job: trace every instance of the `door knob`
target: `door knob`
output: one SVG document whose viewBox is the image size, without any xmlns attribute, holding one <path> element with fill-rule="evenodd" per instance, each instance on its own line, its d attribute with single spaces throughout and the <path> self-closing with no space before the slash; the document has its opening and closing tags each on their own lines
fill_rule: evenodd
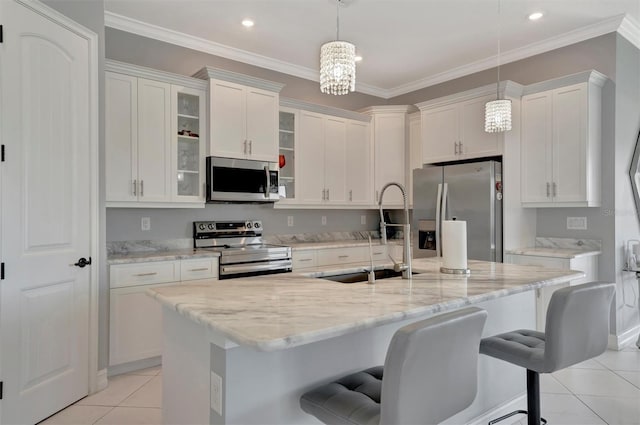
<svg viewBox="0 0 640 425">
<path fill-rule="evenodd" d="M 90 256 L 88 260 L 87 259 L 83 257 L 79 259 L 78 262 L 73 264 L 73 266 L 77 266 L 78 267 L 83 268 L 88 265 L 91 265 L 92 263 L 91 257 Z"/>
</svg>

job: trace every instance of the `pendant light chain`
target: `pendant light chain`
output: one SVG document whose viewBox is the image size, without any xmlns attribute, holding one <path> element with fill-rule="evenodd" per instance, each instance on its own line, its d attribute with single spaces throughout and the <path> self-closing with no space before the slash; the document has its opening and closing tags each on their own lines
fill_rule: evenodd
<svg viewBox="0 0 640 425">
<path fill-rule="evenodd" d="M 337 25 L 336 23 L 337 28 L 336 33 L 337 33 L 336 37 L 336 41 L 339 41 L 340 39 L 339 33 L 340 25 L 339 13 L 341 0 L 337 0 L 336 2 L 337 14 L 336 12 L 337 19 L 336 17 Z"/>
<path fill-rule="evenodd" d="M 497 94 L 496 99 L 500 99 L 499 93 L 500 75 L 500 64 L 501 42 L 501 0 L 498 0 L 498 44 L 497 67 L 497 89 L 496 87 Z"/>
</svg>

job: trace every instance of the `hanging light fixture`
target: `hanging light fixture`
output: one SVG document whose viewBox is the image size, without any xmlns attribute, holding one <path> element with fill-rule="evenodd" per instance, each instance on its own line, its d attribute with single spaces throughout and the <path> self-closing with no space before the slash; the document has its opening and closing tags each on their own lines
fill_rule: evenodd
<svg viewBox="0 0 640 425">
<path fill-rule="evenodd" d="M 500 0 L 498 0 L 498 39 L 497 72 L 496 100 L 485 103 L 485 132 L 494 133 L 508 131 L 512 129 L 512 109 L 511 100 L 504 99 L 500 99 L 499 91 L 500 77 L 500 62 L 501 36 L 500 25 L 501 7 Z"/>
<path fill-rule="evenodd" d="M 336 0 L 337 8 L 337 33 L 336 40 L 322 45 L 320 57 L 320 84 L 321 92 L 336 95 L 343 95 L 355 91 L 355 62 L 355 46 L 351 43 L 344 41 L 340 41 L 339 32 L 339 9 L 344 0 Z"/>
</svg>

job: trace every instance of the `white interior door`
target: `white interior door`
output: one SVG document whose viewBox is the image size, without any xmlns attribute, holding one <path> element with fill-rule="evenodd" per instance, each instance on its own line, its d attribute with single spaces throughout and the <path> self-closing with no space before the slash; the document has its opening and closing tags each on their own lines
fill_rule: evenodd
<svg viewBox="0 0 640 425">
<path fill-rule="evenodd" d="M 90 267 L 81 268 L 69 265 L 91 255 L 91 201 L 92 189 L 90 167 L 92 132 L 91 84 L 89 59 L 90 41 L 16 1 L 1 1 L 0 15 L 4 17 L 4 42 L 0 44 L 1 142 L 6 148 L 6 161 L 1 164 L 1 253 L 5 268 L 5 278 L 0 285 L 0 373 L 4 386 L 0 424 L 33 424 L 88 394 L 89 382 L 88 351 Z"/>
</svg>

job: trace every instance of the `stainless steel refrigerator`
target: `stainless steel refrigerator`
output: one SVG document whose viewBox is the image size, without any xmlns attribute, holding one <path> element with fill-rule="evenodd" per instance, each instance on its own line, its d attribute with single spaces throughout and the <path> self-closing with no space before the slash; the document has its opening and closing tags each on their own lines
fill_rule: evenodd
<svg viewBox="0 0 640 425">
<path fill-rule="evenodd" d="M 413 247 L 413 256 L 419 258 L 423 257 L 440 256 L 442 251 L 441 234 L 441 221 L 454 219 L 467 221 L 467 253 L 469 259 L 501 262 L 503 257 L 502 244 L 502 163 L 495 161 L 461 163 L 441 166 L 427 166 L 413 171 L 413 217 L 412 221 Z"/>
</svg>

